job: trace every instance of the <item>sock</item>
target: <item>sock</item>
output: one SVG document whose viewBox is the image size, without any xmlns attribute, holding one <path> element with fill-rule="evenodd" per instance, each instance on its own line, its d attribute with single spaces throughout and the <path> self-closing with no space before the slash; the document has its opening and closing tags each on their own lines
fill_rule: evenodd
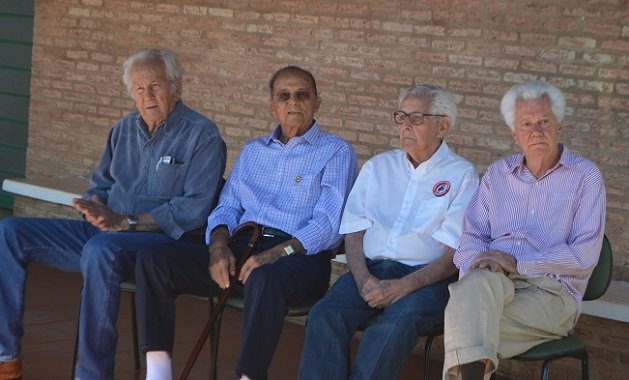
<svg viewBox="0 0 629 380">
<path fill-rule="evenodd" d="M 146 380 L 172 380 L 172 365 L 170 356 L 168 352 L 164 351 L 150 351 L 146 353 L 147 372 L 146 376 Z"/>
</svg>

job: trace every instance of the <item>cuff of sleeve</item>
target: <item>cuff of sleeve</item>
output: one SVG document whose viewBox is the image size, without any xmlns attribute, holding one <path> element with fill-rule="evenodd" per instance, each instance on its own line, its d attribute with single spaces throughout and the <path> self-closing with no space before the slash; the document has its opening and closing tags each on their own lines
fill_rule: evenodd
<svg viewBox="0 0 629 380">
<path fill-rule="evenodd" d="M 356 232 L 365 230 L 372 227 L 373 223 L 368 220 L 364 219 L 362 220 L 357 220 L 352 222 L 348 222 L 341 224 L 339 230 L 339 234 L 343 235 Z"/>
<path fill-rule="evenodd" d="M 177 240 L 183 235 L 185 231 L 173 220 L 172 215 L 167 204 L 156 208 L 150 211 L 150 213 L 156 223 L 164 233 L 173 239 Z"/>
<path fill-rule="evenodd" d="M 302 252 L 306 255 L 310 255 L 318 253 L 320 249 L 316 243 L 315 239 L 310 237 L 305 234 L 301 233 L 298 231 L 294 236 L 293 234 L 293 238 L 297 239 L 302 245 L 304 248 L 304 252 Z"/>
<path fill-rule="evenodd" d="M 456 250 L 458 248 L 459 242 L 459 238 L 453 236 L 447 232 L 441 229 L 437 229 L 432 235 L 433 238 L 443 244 Z"/>
<path fill-rule="evenodd" d="M 107 194 L 104 192 L 93 190 L 88 190 L 82 194 L 81 198 L 85 200 L 92 200 L 92 198 L 95 194 L 97 196 L 99 200 L 106 204 L 107 202 Z"/>
<path fill-rule="evenodd" d="M 211 233 L 213 229 L 220 225 L 226 225 L 229 231 L 230 236 L 234 230 L 238 227 L 237 222 L 235 218 L 231 218 L 226 215 L 215 215 L 211 214 L 208 218 L 206 231 L 205 236 L 205 241 L 207 245 L 211 245 Z"/>
<path fill-rule="evenodd" d="M 530 262 L 524 261 L 517 261 L 516 264 L 516 268 L 518 272 L 518 274 L 525 275 L 527 274 L 534 265 L 535 264 Z"/>
</svg>

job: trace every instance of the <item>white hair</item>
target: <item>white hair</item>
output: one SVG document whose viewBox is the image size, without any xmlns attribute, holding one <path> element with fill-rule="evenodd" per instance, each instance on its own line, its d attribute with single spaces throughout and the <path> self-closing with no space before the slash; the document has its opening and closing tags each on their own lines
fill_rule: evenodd
<svg viewBox="0 0 629 380">
<path fill-rule="evenodd" d="M 431 103 L 429 113 L 446 115 L 449 119 L 452 126 L 455 124 L 457 116 L 457 107 L 455 98 L 451 93 L 438 86 L 426 84 L 419 85 L 416 85 L 405 90 L 400 96 L 398 105 L 401 106 L 402 102 L 408 97 L 414 96 L 415 97 L 426 97 L 430 99 Z"/>
<path fill-rule="evenodd" d="M 506 123 L 513 132 L 515 125 L 515 110 L 516 102 L 520 100 L 531 100 L 547 98 L 550 102 L 553 113 L 559 122 L 563 121 L 566 103 L 565 98 L 559 89 L 550 83 L 543 81 L 529 81 L 527 82 L 515 85 L 509 89 L 502 99 L 500 106 L 501 113 Z"/>
<path fill-rule="evenodd" d="M 123 74 L 122 78 L 129 94 L 131 95 L 131 86 L 130 73 L 132 68 L 136 63 L 150 61 L 158 61 L 162 63 L 169 82 L 169 89 L 171 94 L 176 94 L 179 89 L 179 85 L 183 75 L 183 71 L 176 58 L 173 52 L 165 49 L 151 48 L 147 48 L 138 51 L 127 58 L 123 65 Z"/>
</svg>

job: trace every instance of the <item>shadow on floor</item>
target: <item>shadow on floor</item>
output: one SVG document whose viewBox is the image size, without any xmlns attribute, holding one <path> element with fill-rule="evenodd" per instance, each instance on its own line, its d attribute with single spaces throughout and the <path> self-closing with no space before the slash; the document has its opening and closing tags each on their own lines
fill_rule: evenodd
<svg viewBox="0 0 629 380">
<path fill-rule="evenodd" d="M 58 379 L 69 378 L 81 279 L 80 274 L 60 272 L 37 264 L 31 264 L 27 288 L 27 296 L 24 323 L 25 334 L 22 352 L 24 364 L 24 379 Z M 181 370 L 207 318 L 208 310 L 206 300 L 183 296 L 177 300 L 177 329 L 173 363 L 176 376 Z M 302 325 L 287 322 L 269 372 L 269 379 L 296 379 L 304 334 L 304 329 Z M 116 360 L 115 379 L 144 379 L 144 371 L 135 372 L 133 366 L 128 295 L 123 293 L 119 321 L 119 338 Z M 239 336 L 240 312 L 228 308 L 224 317 L 219 356 L 219 379 L 234 379 L 233 369 L 239 347 Z M 421 363 L 424 358 L 414 354 L 404 366 L 400 379 L 421 379 L 423 372 Z M 191 374 L 190 379 L 207 379 L 209 375 L 209 349 L 207 343 Z M 441 362 L 434 361 L 431 370 L 431 379 L 440 379 Z M 354 353 L 356 348 L 354 341 Z"/>
</svg>

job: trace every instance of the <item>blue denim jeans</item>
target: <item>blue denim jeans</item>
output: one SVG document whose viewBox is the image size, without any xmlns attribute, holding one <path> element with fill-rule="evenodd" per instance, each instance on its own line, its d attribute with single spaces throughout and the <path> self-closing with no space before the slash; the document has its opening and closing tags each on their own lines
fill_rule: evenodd
<svg viewBox="0 0 629 380">
<path fill-rule="evenodd" d="M 299 371 L 299 380 L 330 379 L 396 379 L 402 365 L 417 343 L 420 337 L 429 330 L 443 323 L 443 312 L 449 297 L 448 284 L 456 280 L 455 276 L 416 291 L 402 298 L 384 309 L 371 308 L 361 297 L 351 272 L 340 278 L 322 300 L 317 303 L 310 311 L 307 324 L 306 334 Z M 392 260 L 367 260 L 369 272 L 380 279 L 398 279 L 423 267 L 421 266 L 408 266 Z M 355 332 L 359 327 L 374 315 L 379 315 L 377 323 L 364 331 L 361 341 L 350 372 L 348 366 L 348 354 L 350 343 Z"/>
<path fill-rule="evenodd" d="M 133 278 L 136 251 L 143 246 L 174 241 L 162 233 L 104 233 L 87 222 L 71 220 L 23 218 L 8 218 L 0 222 L 0 328 L 0 360 L 7 360 L 19 356 L 23 329 L 22 324 L 27 267 L 30 262 L 37 262 L 63 271 L 82 272 L 84 280 L 81 302 L 79 328 L 79 359 L 76 372 L 79 379 L 111 379 L 113 374 L 115 351 L 117 338 L 116 327 L 120 297 L 119 282 Z"/>
</svg>

